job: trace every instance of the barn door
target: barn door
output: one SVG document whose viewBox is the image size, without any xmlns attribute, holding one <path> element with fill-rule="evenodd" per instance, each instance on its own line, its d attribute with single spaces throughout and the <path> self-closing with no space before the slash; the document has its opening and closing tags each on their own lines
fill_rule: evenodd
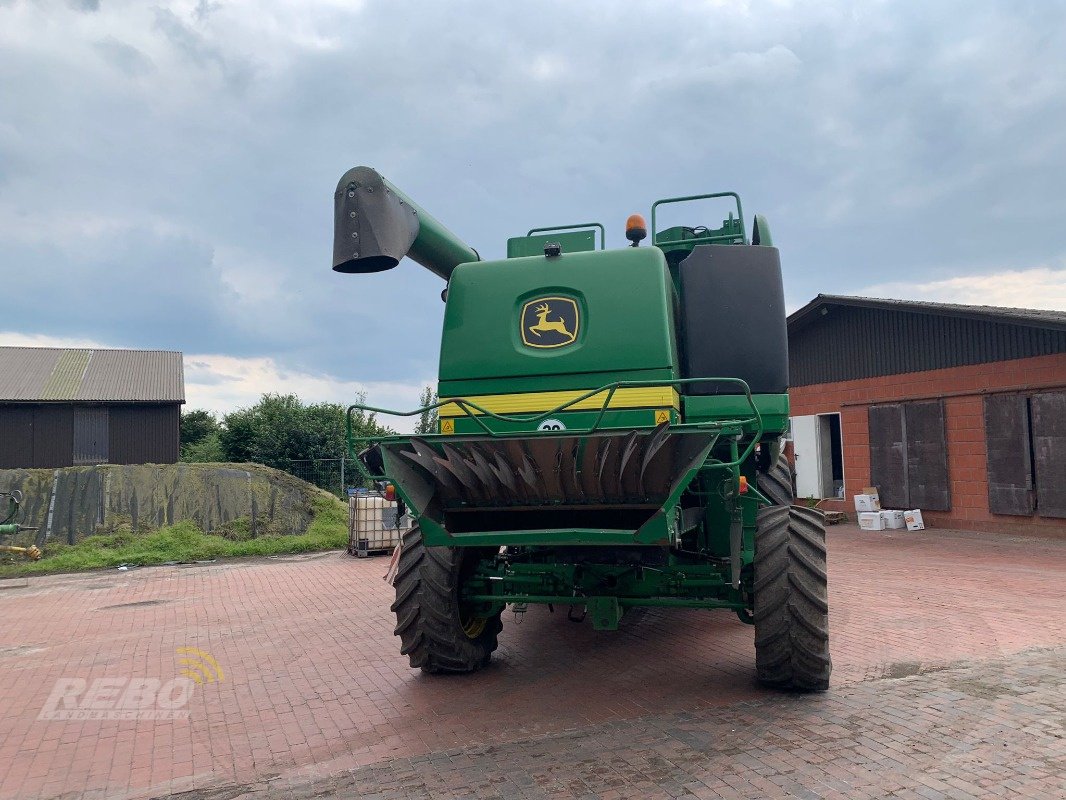
<svg viewBox="0 0 1066 800">
<path fill-rule="evenodd" d="M 950 499 L 943 403 L 939 400 L 908 403 L 904 405 L 904 420 L 907 468 L 908 506 L 914 508 L 941 511 L 950 510 Z"/>
<path fill-rule="evenodd" d="M 1066 391 L 1033 395 L 1031 399 L 1033 458 L 1037 491 L 1037 512 L 1040 516 L 1066 518 Z"/>
<path fill-rule="evenodd" d="M 871 483 L 878 488 L 882 508 L 911 509 L 908 492 L 905 418 L 900 404 L 878 406 L 871 406 L 868 413 L 870 442 L 871 472 Z"/>
<path fill-rule="evenodd" d="M 940 400 L 889 405 L 871 406 L 868 413 L 870 438 L 871 481 L 878 489 L 882 507 L 890 509 L 950 510 L 950 497 L 943 404 Z"/>
<path fill-rule="evenodd" d="M 1015 515 L 1032 515 L 1035 507 L 1033 480 L 1028 399 L 1023 395 L 989 395 L 984 400 L 985 429 L 987 448 L 988 496 L 989 510 L 993 513 Z"/>
<path fill-rule="evenodd" d="M 108 462 L 108 408 L 75 408 L 73 420 L 73 465 L 90 465 Z"/>
</svg>

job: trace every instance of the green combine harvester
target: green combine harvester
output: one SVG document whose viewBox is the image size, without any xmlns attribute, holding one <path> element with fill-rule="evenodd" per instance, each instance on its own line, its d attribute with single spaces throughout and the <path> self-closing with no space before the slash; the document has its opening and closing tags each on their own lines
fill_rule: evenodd
<svg viewBox="0 0 1066 800">
<path fill-rule="evenodd" d="M 825 690 L 830 678 L 825 538 L 822 513 L 795 505 L 791 470 L 780 449 L 789 416 L 786 319 L 779 257 L 764 217 L 755 217 L 749 242 L 739 196 L 731 192 L 659 200 L 651 208 L 650 246 L 639 246 L 649 232 L 639 214 L 627 221 L 628 247 L 605 250 L 603 226 L 596 223 L 536 229 L 508 241 L 506 260 L 487 261 L 370 167 L 345 172 L 335 194 L 334 271 L 353 274 L 389 270 L 407 256 L 447 281 L 438 388 L 439 433 L 358 439 L 351 434 L 354 409 L 412 417 L 427 411 L 396 412 L 361 404 L 349 408 L 348 446 L 367 477 L 394 493 L 415 522 L 402 541 L 395 572 L 397 634 L 412 666 L 428 672 L 469 672 L 486 665 L 497 645 L 504 608 L 521 611 L 532 603 L 569 608 L 571 619 L 590 618 L 594 629 L 615 630 L 627 610 L 636 606 L 729 609 L 755 628 L 756 672 L 762 684 L 790 689 Z M 719 227 L 655 227 L 662 206 L 714 198 L 736 205 Z"/>
</svg>

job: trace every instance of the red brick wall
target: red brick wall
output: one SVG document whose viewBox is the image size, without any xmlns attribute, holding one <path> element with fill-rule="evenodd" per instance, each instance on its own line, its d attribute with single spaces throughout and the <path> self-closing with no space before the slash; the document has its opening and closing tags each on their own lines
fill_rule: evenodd
<svg viewBox="0 0 1066 800">
<path fill-rule="evenodd" d="M 983 395 L 1000 391 L 1036 392 L 1043 389 L 1066 388 L 1066 354 L 1053 355 L 961 367 L 798 387 L 789 390 L 792 416 L 837 412 L 841 413 L 846 501 L 825 501 L 821 507 L 854 512 L 853 496 L 870 484 L 868 409 L 871 404 L 933 398 L 944 398 L 949 473 L 951 489 L 951 512 L 922 512 L 927 525 L 1003 532 L 1066 535 L 1066 520 L 993 514 L 988 510 Z"/>
</svg>

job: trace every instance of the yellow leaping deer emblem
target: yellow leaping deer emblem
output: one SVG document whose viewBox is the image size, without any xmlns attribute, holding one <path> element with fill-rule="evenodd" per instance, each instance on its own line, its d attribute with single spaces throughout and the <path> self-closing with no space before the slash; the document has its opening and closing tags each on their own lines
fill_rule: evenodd
<svg viewBox="0 0 1066 800">
<path fill-rule="evenodd" d="M 552 312 L 548 302 L 538 306 L 534 309 L 538 319 L 537 323 L 529 327 L 530 332 L 540 336 L 542 332 L 556 331 L 568 337 L 571 342 L 576 336 L 566 328 L 565 322 L 561 317 L 556 320 L 548 320 L 548 315 Z"/>
<path fill-rule="evenodd" d="M 523 309 L 522 337 L 525 344 L 532 347 L 547 348 L 561 347 L 572 343 L 577 339 L 578 319 L 578 311 L 576 302 L 568 298 L 542 298 L 528 302 Z"/>
</svg>

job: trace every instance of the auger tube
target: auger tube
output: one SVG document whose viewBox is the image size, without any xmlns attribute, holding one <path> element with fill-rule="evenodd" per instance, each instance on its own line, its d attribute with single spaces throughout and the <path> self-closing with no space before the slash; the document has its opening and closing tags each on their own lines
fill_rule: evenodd
<svg viewBox="0 0 1066 800">
<path fill-rule="evenodd" d="M 447 281 L 456 265 L 481 260 L 477 252 L 370 167 L 360 166 L 349 170 L 340 178 L 335 195 L 335 220 L 333 270 L 344 273 L 370 273 L 393 269 L 405 255 Z"/>
</svg>

